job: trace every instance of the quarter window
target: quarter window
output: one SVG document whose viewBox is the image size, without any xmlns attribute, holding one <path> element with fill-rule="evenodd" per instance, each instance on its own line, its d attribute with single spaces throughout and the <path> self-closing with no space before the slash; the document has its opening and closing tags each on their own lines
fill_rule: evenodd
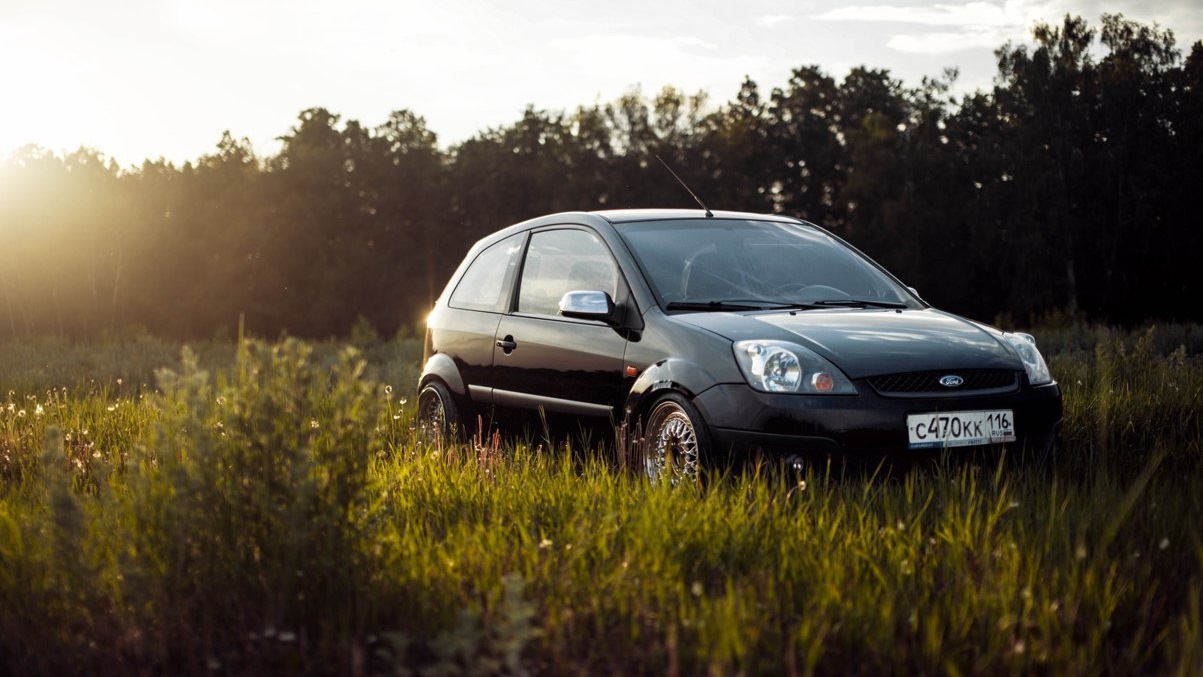
<svg viewBox="0 0 1203 677">
<path fill-rule="evenodd" d="M 448 304 L 452 307 L 464 309 L 494 312 L 506 312 L 509 308 L 509 290 L 520 256 L 523 234 L 518 234 L 505 239 L 489 247 L 480 253 L 465 272 L 450 298 Z"/>
<path fill-rule="evenodd" d="M 539 231 L 532 236 L 523 270 L 519 293 L 518 312 L 547 315 L 558 315 L 560 298 L 568 291 L 605 291 L 613 297 L 617 297 L 618 277 L 617 268 L 607 248 L 597 235 L 587 231 L 574 229 Z"/>
</svg>

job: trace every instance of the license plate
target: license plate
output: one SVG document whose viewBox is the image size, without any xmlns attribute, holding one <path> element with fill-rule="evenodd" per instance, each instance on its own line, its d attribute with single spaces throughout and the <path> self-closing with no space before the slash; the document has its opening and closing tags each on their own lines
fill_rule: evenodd
<svg viewBox="0 0 1203 677">
<path fill-rule="evenodd" d="M 1012 410 L 991 410 L 987 411 L 946 412 L 907 415 L 907 423 L 910 448 L 952 447 L 1015 442 L 1014 418 Z"/>
</svg>

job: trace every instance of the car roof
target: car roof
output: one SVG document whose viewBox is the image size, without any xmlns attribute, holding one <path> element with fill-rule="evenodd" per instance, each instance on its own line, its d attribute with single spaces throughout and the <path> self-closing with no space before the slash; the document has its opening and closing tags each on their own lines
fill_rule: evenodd
<svg viewBox="0 0 1203 677">
<path fill-rule="evenodd" d="M 717 218 L 779 221 L 795 223 L 799 220 L 787 216 L 735 211 L 718 211 L 712 210 L 708 215 L 706 211 L 699 209 L 673 209 L 661 208 L 649 209 L 625 209 L 596 211 L 591 213 L 599 216 L 615 224 L 639 221 L 677 219 L 694 219 Z"/>
<path fill-rule="evenodd" d="M 622 209 L 591 211 L 571 211 L 548 214 L 517 223 L 485 236 L 475 243 L 474 247 L 482 247 L 498 241 L 516 233 L 535 228 L 575 221 L 599 225 L 603 222 L 620 228 L 621 224 L 662 220 L 686 220 L 731 219 L 769 221 L 810 225 L 815 225 L 790 216 L 734 211 L 712 211 L 708 213 L 700 209 L 644 208 L 641 209 Z"/>
</svg>

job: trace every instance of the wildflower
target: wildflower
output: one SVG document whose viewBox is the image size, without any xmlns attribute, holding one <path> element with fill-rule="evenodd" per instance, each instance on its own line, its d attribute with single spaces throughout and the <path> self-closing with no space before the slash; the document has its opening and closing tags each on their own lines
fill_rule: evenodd
<svg viewBox="0 0 1203 677">
<path fill-rule="evenodd" d="M 114 412 L 117 408 L 116 404 L 115 404 L 106 407 L 107 412 Z"/>
<path fill-rule="evenodd" d="M 310 424 L 310 428 L 314 430 L 319 429 L 320 425 L 316 419 L 311 419 Z"/>
<path fill-rule="evenodd" d="M 407 403 L 407 398 L 403 397 L 398 401 L 401 406 L 405 406 Z"/>
<path fill-rule="evenodd" d="M 1168 538 L 1163 538 L 1159 543 L 1159 550 L 1165 550 L 1169 547 L 1170 543 Z"/>
<path fill-rule="evenodd" d="M 1080 560 L 1084 560 L 1087 555 L 1087 550 L 1085 545 L 1080 544 L 1077 548 L 1075 553 L 1076 559 Z"/>
<path fill-rule="evenodd" d="M 547 549 L 553 546 L 553 542 L 549 539 L 545 538 L 541 540 L 538 546 L 540 550 Z"/>
<path fill-rule="evenodd" d="M 703 584 L 699 581 L 695 580 L 692 584 L 690 590 L 691 594 L 696 597 L 699 597 L 703 594 L 704 590 Z"/>
</svg>

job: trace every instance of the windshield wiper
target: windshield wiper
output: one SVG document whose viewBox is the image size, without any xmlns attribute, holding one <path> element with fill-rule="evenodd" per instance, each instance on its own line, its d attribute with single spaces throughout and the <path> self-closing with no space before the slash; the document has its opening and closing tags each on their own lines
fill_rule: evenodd
<svg viewBox="0 0 1203 677">
<path fill-rule="evenodd" d="M 719 300 L 704 302 L 674 301 L 669 303 L 665 306 L 666 310 L 685 310 L 715 312 L 776 309 L 792 307 L 793 305 L 755 299 L 751 300 Z"/>
<path fill-rule="evenodd" d="M 904 309 L 908 307 L 906 303 L 860 299 L 833 299 L 831 300 L 820 300 L 811 302 L 805 305 L 816 307 L 823 307 L 874 308 Z"/>
</svg>

